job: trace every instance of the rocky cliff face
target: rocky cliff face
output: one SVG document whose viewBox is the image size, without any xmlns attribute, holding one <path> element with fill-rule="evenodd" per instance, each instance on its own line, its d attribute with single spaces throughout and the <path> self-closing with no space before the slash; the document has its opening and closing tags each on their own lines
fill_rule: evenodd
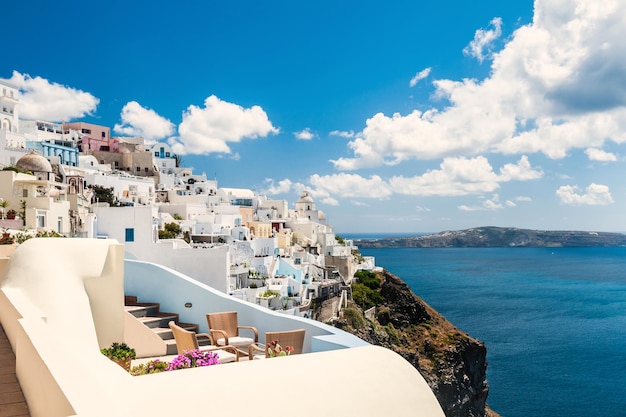
<svg viewBox="0 0 626 417">
<path fill-rule="evenodd" d="M 376 290 L 382 297 L 382 302 L 375 296 L 378 301 L 373 319 L 368 320 L 364 319 L 362 308 L 355 305 L 343 310 L 343 316 L 332 324 L 355 334 L 370 343 L 394 350 L 417 368 L 431 387 L 448 417 L 476 417 L 497 416 L 486 405 L 489 388 L 486 378 L 486 349 L 484 344 L 459 330 L 442 316 L 416 296 L 401 279 L 388 272 L 375 274 L 381 285 Z M 358 290 L 354 288 L 355 295 Z"/>
</svg>

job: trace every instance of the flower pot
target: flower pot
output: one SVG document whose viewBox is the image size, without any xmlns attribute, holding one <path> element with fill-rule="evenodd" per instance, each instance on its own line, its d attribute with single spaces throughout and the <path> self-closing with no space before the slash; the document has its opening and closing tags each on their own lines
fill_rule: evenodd
<svg viewBox="0 0 626 417">
<path fill-rule="evenodd" d="M 130 371 L 131 367 L 131 359 L 129 358 L 125 360 L 117 359 L 112 359 L 113 361 L 123 368 L 128 372 Z"/>
</svg>

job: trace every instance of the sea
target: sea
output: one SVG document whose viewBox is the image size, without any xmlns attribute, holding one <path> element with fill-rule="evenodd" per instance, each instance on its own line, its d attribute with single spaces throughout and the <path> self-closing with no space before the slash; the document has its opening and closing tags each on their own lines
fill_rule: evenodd
<svg viewBox="0 0 626 417">
<path fill-rule="evenodd" d="M 404 280 L 416 294 L 442 314 L 457 327 L 484 342 L 487 348 L 489 394 L 488 405 L 504 417 L 611 417 L 626 416 L 626 247 L 593 247 L 589 248 L 406 248 L 360 249 L 363 255 L 376 257 L 376 265 L 384 268 Z M 383 237 L 382 235 L 340 234 L 343 238 L 350 239 Z"/>
</svg>

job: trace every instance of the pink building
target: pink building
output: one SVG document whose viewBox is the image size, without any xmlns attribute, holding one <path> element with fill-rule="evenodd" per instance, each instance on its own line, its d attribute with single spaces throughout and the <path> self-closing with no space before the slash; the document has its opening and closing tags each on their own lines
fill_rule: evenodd
<svg viewBox="0 0 626 417">
<path fill-rule="evenodd" d="M 71 129 L 80 133 L 83 141 L 78 145 L 82 152 L 91 151 L 105 151 L 118 152 L 119 141 L 117 139 L 113 140 L 110 135 L 110 127 L 81 122 L 76 122 L 72 123 L 64 123 L 64 129 Z"/>
</svg>

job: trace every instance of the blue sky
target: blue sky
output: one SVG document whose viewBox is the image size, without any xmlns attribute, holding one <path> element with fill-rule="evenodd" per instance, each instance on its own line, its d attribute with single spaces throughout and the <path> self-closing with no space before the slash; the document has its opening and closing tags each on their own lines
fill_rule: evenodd
<svg viewBox="0 0 626 417">
<path fill-rule="evenodd" d="M 22 88 L 21 117 L 57 121 L 84 121 L 109 126 L 116 135 L 141 135 L 151 142 L 169 142 L 187 165 L 218 179 L 219 186 L 249 188 L 293 204 L 302 190 L 308 188 L 338 233 L 373 232 L 432 232 L 488 225 L 543 229 L 625 231 L 626 191 L 623 179 L 626 132 L 626 3 L 618 0 L 456 1 L 373 1 L 175 2 L 150 0 L 126 2 L 16 1 L 3 6 L 3 58 L 0 62 L 0 75 Z"/>
</svg>

